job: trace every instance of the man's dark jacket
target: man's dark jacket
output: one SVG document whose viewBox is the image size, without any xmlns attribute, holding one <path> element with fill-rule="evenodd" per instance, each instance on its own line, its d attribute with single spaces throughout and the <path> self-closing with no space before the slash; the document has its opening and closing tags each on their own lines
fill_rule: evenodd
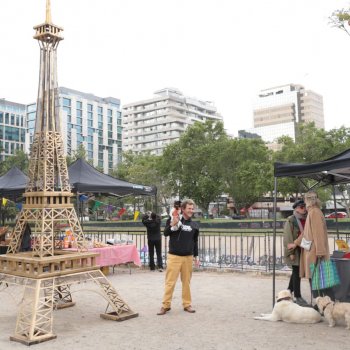
<svg viewBox="0 0 350 350">
<path fill-rule="evenodd" d="M 188 255 L 198 256 L 198 245 L 199 227 L 198 223 L 193 221 L 190 219 L 186 220 L 183 216 L 181 220 L 182 224 L 181 227 L 176 231 L 171 231 L 170 223 L 171 219 L 169 218 L 166 223 L 164 231 L 164 236 L 169 236 L 169 253 L 174 255 L 183 256 L 190 256 Z"/>
<path fill-rule="evenodd" d="M 161 232 L 160 228 L 161 222 L 160 218 L 157 216 L 155 220 L 153 220 L 147 215 L 148 214 L 144 215 L 142 219 L 142 223 L 146 226 L 147 230 L 147 236 L 148 240 L 152 241 L 156 241 L 161 240 Z"/>
</svg>

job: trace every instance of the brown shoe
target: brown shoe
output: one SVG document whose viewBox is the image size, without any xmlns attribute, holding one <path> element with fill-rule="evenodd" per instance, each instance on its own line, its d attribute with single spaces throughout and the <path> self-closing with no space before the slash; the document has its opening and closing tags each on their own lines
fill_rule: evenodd
<svg viewBox="0 0 350 350">
<path fill-rule="evenodd" d="M 156 314 L 159 315 L 165 315 L 169 310 L 170 312 L 171 308 L 167 308 L 161 307 L 160 311 Z"/>
<path fill-rule="evenodd" d="M 185 311 L 191 313 L 195 313 L 196 312 L 195 309 L 192 308 L 192 306 L 187 306 L 189 307 L 185 307 L 184 310 Z"/>
</svg>

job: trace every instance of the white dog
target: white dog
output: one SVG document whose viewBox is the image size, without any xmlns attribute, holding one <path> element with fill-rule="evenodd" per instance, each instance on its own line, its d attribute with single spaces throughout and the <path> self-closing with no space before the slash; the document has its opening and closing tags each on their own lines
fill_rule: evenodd
<svg viewBox="0 0 350 350">
<path fill-rule="evenodd" d="M 293 302 L 291 292 L 288 290 L 283 290 L 278 293 L 277 300 L 274 306 L 273 310 L 271 314 L 263 314 L 253 318 L 258 320 L 273 321 L 283 321 L 289 323 L 298 323 L 303 324 L 310 323 L 317 323 L 321 321 L 321 316 L 319 312 L 312 308 L 308 307 L 303 307 Z"/>
<path fill-rule="evenodd" d="M 345 321 L 346 325 L 346 329 L 350 329 L 350 303 L 340 302 L 333 302 L 328 295 L 323 297 L 317 297 L 316 300 L 317 306 L 321 314 L 323 313 L 326 320 L 327 320 L 330 327 L 334 327 L 337 321 Z"/>
</svg>

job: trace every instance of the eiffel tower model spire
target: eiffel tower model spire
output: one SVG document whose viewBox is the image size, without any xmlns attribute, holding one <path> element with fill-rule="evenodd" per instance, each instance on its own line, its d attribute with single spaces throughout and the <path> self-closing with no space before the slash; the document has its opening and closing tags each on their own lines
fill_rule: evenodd
<svg viewBox="0 0 350 350">
<path fill-rule="evenodd" d="M 22 213 L 16 225 L 9 248 L 8 253 L 15 253 L 19 251 L 26 223 L 32 222 L 34 229 L 32 233 L 33 242 L 32 247 L 34 256 L 53 256 L 55 247 L 55 234 L 60 223 L 67 221 L 72 230 L 73 238 L 80 250 L 85 248 L 84 236 L 74 208 L 70 201 L 72 195 L 69 180 L 66 159 L 64 153 L 63 142 L 60 132 L 60 122 L 57 77 L 57 49 L 59 42 L 64 39 L 61 35 L 63 29 L 52 23 L 50 0 L 46 0 L 46 18 L 45 23 L 35 26 L 35 32 L 34 38 L 38 41 L 40 48 L 40 71 L 34 140 L 31 149 L 28 175 L 29 179 L 24 196 L 25 200 Z"/>
</svg>

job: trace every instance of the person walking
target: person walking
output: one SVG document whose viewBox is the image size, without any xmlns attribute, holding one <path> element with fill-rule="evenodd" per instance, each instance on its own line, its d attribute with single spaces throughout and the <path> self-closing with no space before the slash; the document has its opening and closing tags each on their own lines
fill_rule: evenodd
<svg viewBox="0 0 350 350">
<path fill-rule="evenodd" d="M 149 255 L 149 266 L 151 271 L 155 271 L 154 252 L 156 250 L 157 260 L 157 265 L 158 271 L 162 272 L 163 270 L 162 254 L 161 243 L 161 232 L 160 228 L 161 224 L 161 220 L 159 216 L 153 211 L 150 215 L 146 214 L 143 216 L 142 221 L 143 225 L 147 228 L 147 235 Z"/>
<path fill-rule="evenodd" d="M 192 274 L 193 260 L 195 260 L 196 266 L 199 266 L 198 253 L 198 246 L 199 228 L 198 224 L 191 219 L 194 212 L 194 203 L 192 199 L 188 199 L 183 201 L 181 205 L 182 213 L 182 219 L 178 216 L 167 220 L 166 226 L 163 234 L 170 237 L 169 242 L 169 250 L 167 260 L 167 264 L 165 280 L 165 288 L 161 310 L 156 315 L 163 315 L 171 310 L 171 305 L 174 289 L 179 275 L 181 275 L 182 289 L 182 301 L 184 312 L 193 313 L 196 311 L 192 308 L 192 302 L 190 284 Z"/>
<path fill-rule="evenodd" d="M 293 205 L 293 214 L 288 217 L 284 225 L 283 236 L 284 250 L 285 260 L 288 265 L 292 267 L 292 273 L 290 279 L 288 288 L 294 295 L 295 301 L 298 305 L 303 306 L 308 305 L 304 298 L 302 298 L 301 293 L 300 285 L 301 281 L 299 274 L 300 256 L 302 248 L 296 245 L 295 248 L 289 249 L 288 246 L 289 244 L 293 244 L 298 237 L 303 234 L 307 213 L 305 204 L 304 200 L 297 200 Z"/>
</svg>

